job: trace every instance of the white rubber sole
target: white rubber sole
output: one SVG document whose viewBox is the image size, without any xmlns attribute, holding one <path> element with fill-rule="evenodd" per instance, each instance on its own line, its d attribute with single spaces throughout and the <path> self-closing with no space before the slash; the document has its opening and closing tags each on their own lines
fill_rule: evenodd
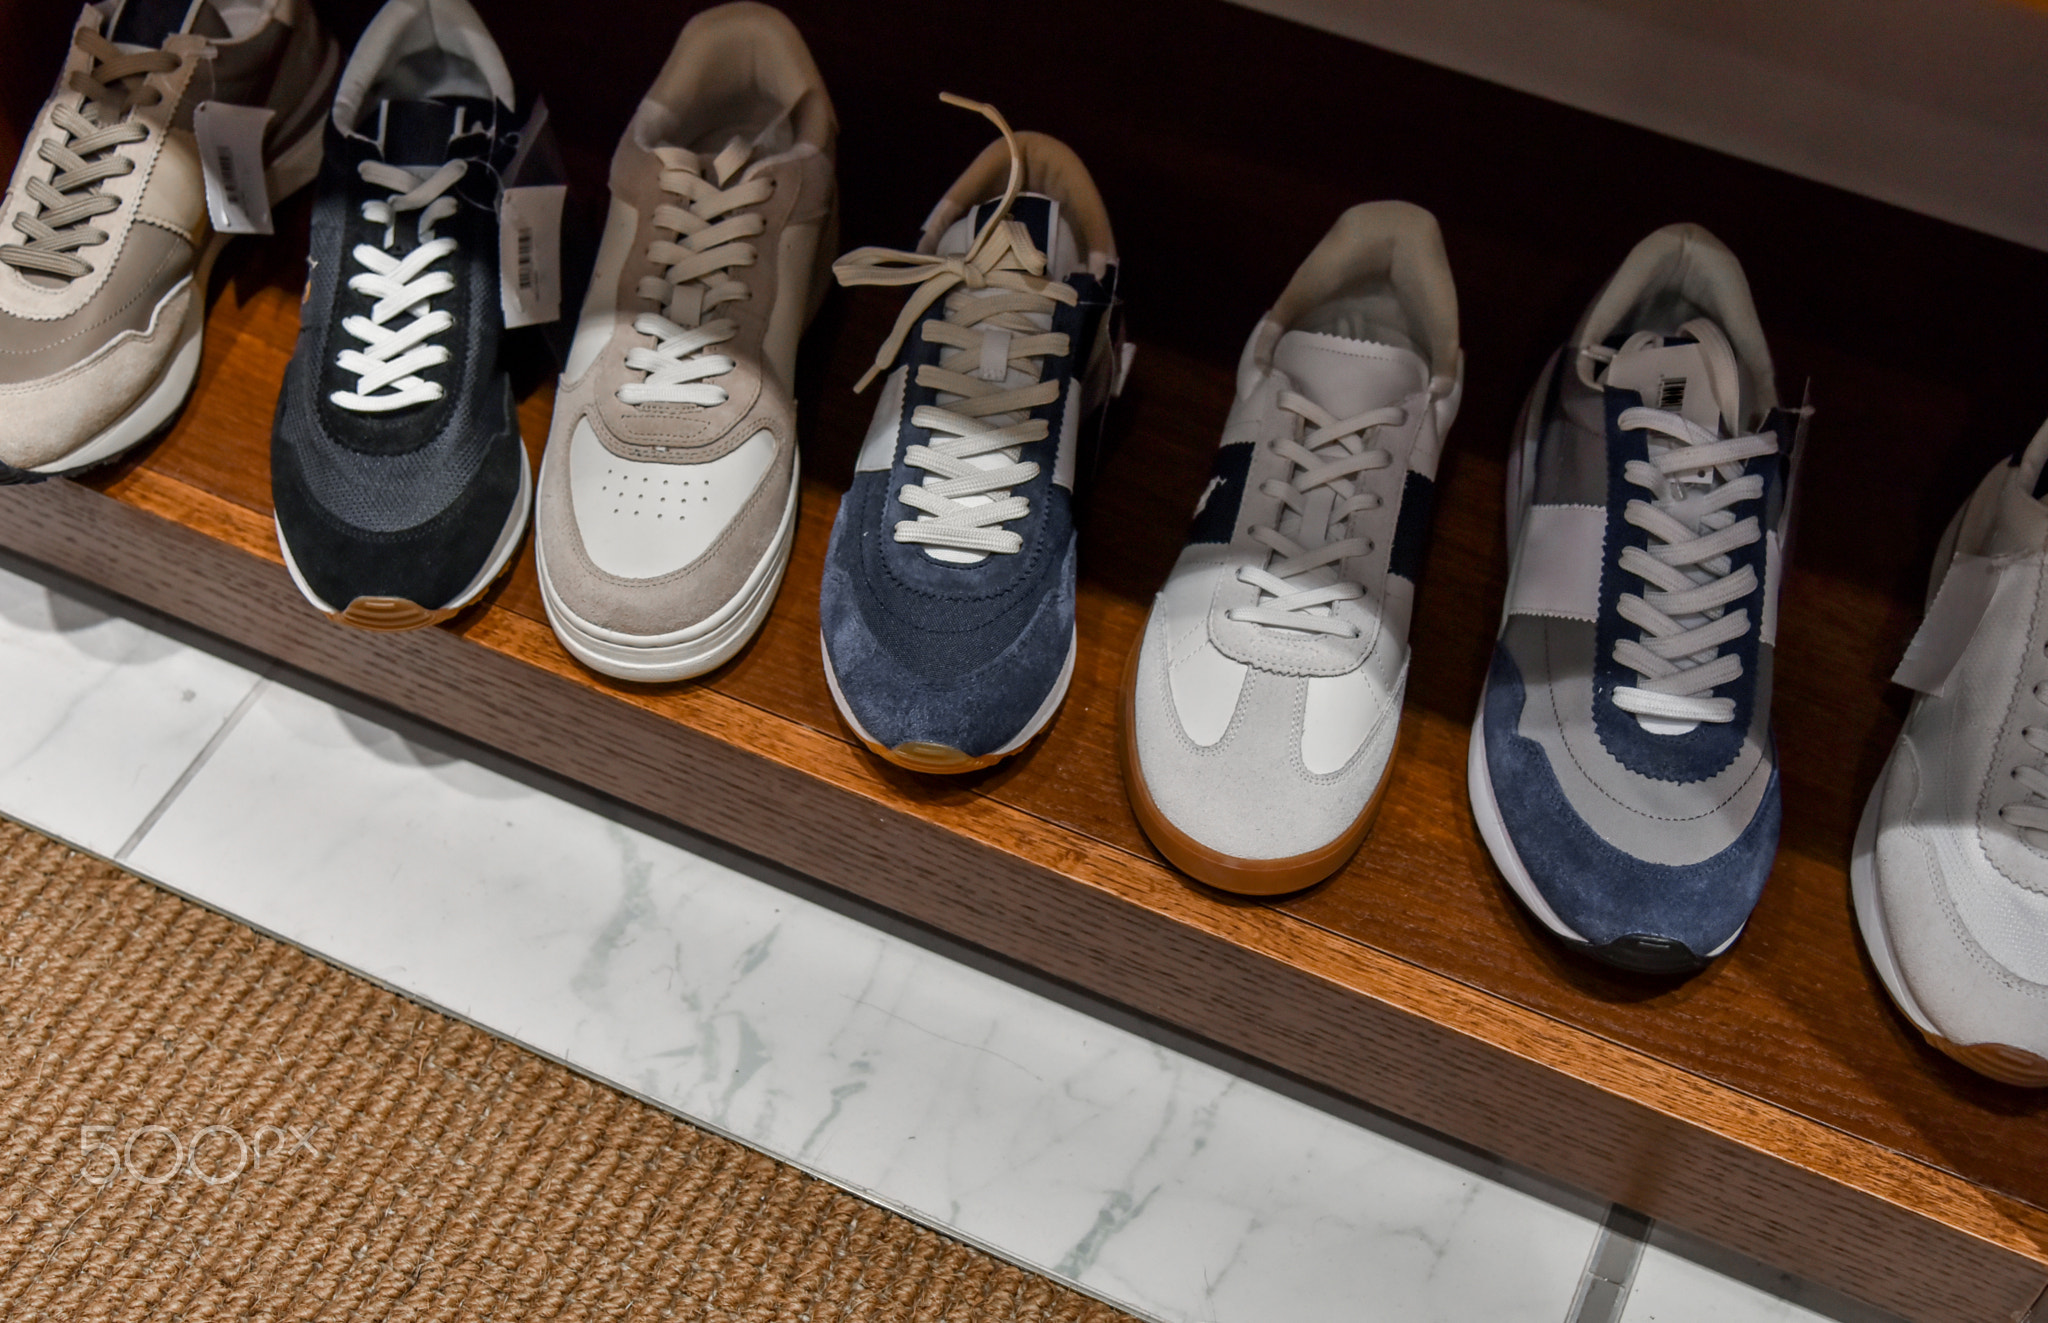
<svg viewBox="0 0 2048 1323">
<path fill-rule="evenodd" d="M 188 285 L 194 291 L 178 334 L 178 344 L 161 374 L 134 407 L 107 428 L 65 456 L 28 470 L 40 476 L 58 476 L 77 473 L 106 463 L 168 427 L 181 412 L 195 385 L 203 354 L 203 334 L 212 266 L 233 235 L 214 233 L 200 254 L 192 275 L 165 295 L 166 303 Z M 308 131 L 284 150 L 265 172 L 271 198 L 278 203 L 313 182 L 323 160 L 325 116 L 315 116 Z M 339 56 L 332 51 L 326 67 L 331 71 Z M 324 78 L 322 88 L 331 86 L 332 78 Z"/>
<path fill-rule="evenodd" d="M 851 710 L 833 670 L 830 654 L 821 631 L 820 642 L 828 688 L 839 712 L 864 745 L 883 759 L 911 770 L 944 774 L 956 774 L 983 769 L 1021 750 L 1049 724 L 1063 702 L 1070 687 L 1078 655 L 1078 629 L 1077 625 L 1065 661 L 1053 688 L 1021 732 L 1002 748 L 985 755 L 970 755 L 947 746 L 914 742 L 892 747 L 883 744 L 866 731 Z"/>
<path fill-rule="evenodd" d="M 522 444 L 520 451 L 520 486 L 514 505 L 483 568 L 455 599 L 439 607 L 427 607 L 393 598 L 360 598 L 340 610 L 327 603 L 311 588 L 297 565 L 281 526 L 274 521 L 279 545 L 288 573 L 306 601 L 335 622 L 377 631 L 397 631 L 441 623 L 474 603 L 509 569 L 526 530 L 532 506 L 532 481 L 530 464 Z"/>
<path fill-rule="evenodd" d="M 706 620 L 682 630 L 658 636 L 638 636 L 607 629 L 580 618 L 561 601 L 550 579 L 543 542 L 535 540 L 542 599 L 551 627 L 566 650 L 579 661 L 602 674 L 627 681 L 658 683 L 690 679 L 710 672 L 736 656 L 760 629 L 777 597 L 791 553 L 800 500 L 800 484 L 793 469 L 789 495 L 772 550 L 752 572 L 737 595 Z"/>
<path fill-rule="evenodd" d="M 1851 893 L 1859 934 L 1886 991 L 1898 1008 L 1924 1035 L 1939 1036 L 1938 1030 L 1910 993 L 1892 945 L 1879 898 L 1875 864 L 1875 849 L 1884 787 L 1888 779 L 1892 759 L 1889 755 L 1861 813 L 1850 862 Z"/>
</svg>

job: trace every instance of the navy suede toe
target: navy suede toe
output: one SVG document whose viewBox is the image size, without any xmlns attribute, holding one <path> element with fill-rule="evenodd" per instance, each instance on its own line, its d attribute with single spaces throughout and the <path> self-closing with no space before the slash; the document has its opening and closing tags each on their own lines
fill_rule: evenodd
<svg viewBox="0 0 2048 1323">
<path fill-rule="evenodd" d="M 1507 648 L 1496 648 L 1485 694 L 1485 754 L 1501 822 L 1527 874 L 1556 916 L 1596 949 L 1628 937 L 1649 937 L 1680 943 L 1697 958 L 1716 951 L 1743 929 L 1772 867 L 1780 829 L 1781 809 L 1775 763 L 1761 806 L 1738 837 L 1724 850 L 1694 864 L 1675 866 L 1636 859 L 1605 840 L 1573 810 L 1541 744 L 1518 733 L 1525 697 L 1524 681 Z"/>
<path fill-rule="evenodd" d="M 942 641 L 891 629 L 888 621 L 870 621 L 869 613 L 886 610 L 886 597 L 856 587 L 863 565 L 857 549 L 861 534 L 848 526 L 847 501 L 835 523 L 821 595 L 821 623 L 827 665 L 848 711 L 869 739 L 889 749 L 912 743 L 939 745 L 979 758 L 1006 749 L 1017 740 L 1057 689 L 1074 643 L 1075 551 L 1071 535 L 1049 591 L 1028 600 L 1030 612 L 1000 623 L 1001 643 L 987 659 L 962 669 Z M 972 630 L 982 647 L 989 647 L 989 624 Z"/>
</svg>

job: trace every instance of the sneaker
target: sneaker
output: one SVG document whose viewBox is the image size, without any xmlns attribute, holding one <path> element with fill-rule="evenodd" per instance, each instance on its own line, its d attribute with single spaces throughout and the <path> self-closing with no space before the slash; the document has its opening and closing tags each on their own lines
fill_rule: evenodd
<svg viewBox="0 0 2048 1323">
<path fill-rule="evenodd" d="M 1936 555 L 1925 622 L 1894 679 L 1920 691 L 1862 816 L 1851 864 L 1852 889 L 1861 937 L 1893 1001 L 1932 1045 L 1984 1076 L 2023 1087 L 2048 1087 L 2048 604 L 2048 426 L 2022 453 L 1993 469 L 1952 522 Z"/>
<path fill-rule="evenodd" d="M 669 681 L 703 674 L 731 659 L 759 629 L 778 591 L 793 543 L 799 496 L 794 393 L 797 341 L 830 286 L 825 267 L 836 250 L 835 117 L 819 71 L 793 24 L 765 4 L 731 3 L 690 20 L 612 157 L 610 216 L 559 391 L 540 483 L 535 536 L 547 617 L 568 652 L 599 672 L 628 680 Z"/>
<path fill-rule="evenodd" d="M 308 283 L 296 348 L 285 377 L 273 429 L 272 483 L 280 545 L 293 580 L 314 607 L 337 622 L 372 630 L 403 630 L 438 623 L 475 600 L 509 566 L 529 514 L 530 478 L 500 344 L 503 336 L 497 211 L 501 175 L 517 145 L 513 87 L 505 64 L 477 14 L 464 0 L 391 0 L 370 23 L 343 74 L 332 117 L 311 234 Z"/>
<path fill-rule="evenodd" d="M 1237 396 L 1185 544 L 1126 667 L 1122 748 L 1128 792 L 1145 833 L 1173 864 L 1211 886 L 1248 894 L 1281 894 L 1319 882 L 1344 864 L 1366 835 L 1386 782 L 1407 678 L 1409 626 L 1439 457 L 1461 396 L 1462 366 L 1454 285 L 1434 216 L 1406 202 L 1380 202 L 1348 210 L 1316 248 L 1250 338 L 1239 364 Z"/>
<path fill-rule="evenodd" d="M 58 87 L 29 130 L 0 213 L 0 481 L 32 480 L 104 463 L 171 423 L 198 376 L 209 271 L 228 236 L 214 232 L 208 211 L 193 114 L 206 101 L 272 110 L 260 149 L 268 195 L 277 200 L 311 182 L 321 162 L 320 119 L 334 82 L 339 53 L 307 5 L 289 0 L 103 0 L 82 10 Z"/>
<path fill-rule="evenodd" d="M 1621 968 L 1666 974 L 1693 970 L 1728 949 L 1742 931 L 1773 863 L 1780 825 L 1779 781 L 1770 722 L 1771 675 L 1792 465 L 1802 413 L 1778 409 L 1770 359 L 1745 278 L 1733 254 L 1700 227 L 1675 225 L 1654 233 L 1633 251 L 1536 385 L 1509 461 L 1507 498 L 1510 575 L 1504 618 L 1468 751 L 1470 796 L 1483 839 L 1516 896 L 1563 941 Z"/>
<path fill-rule="evenodd" d="M 1089 174 L 1070 148 L 1042 134 L 1015 134 L 992 108 L 948 95 L 946 101 L 986 115 L 1002 133 L 937 204 L 915 253 L 864 247 L 834 266 L 842 284 L 911 285 L 913 293 L 861 386 L 885 374 L 877 409 L 834 523 L 820 593 L 825 674 L 839 710 L 861 740 L 883 758 L 916 771 L 956 773 L 987 766 L 1018 750 L 1050 722 L 1067 690 L 1075 662 L 1075 494 L 1091 471 L 1097 418 L 1112 394 L 1122 363 L 1111 342 L 1118 262 L 1105 209 Z"/>
</svg>

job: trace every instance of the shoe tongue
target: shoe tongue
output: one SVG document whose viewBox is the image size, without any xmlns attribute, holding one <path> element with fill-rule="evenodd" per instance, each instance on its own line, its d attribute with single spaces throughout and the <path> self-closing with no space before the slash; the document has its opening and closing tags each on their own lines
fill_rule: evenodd
<svg viewBox="0 0 2048 1323">
<path fill-rule="evenodd" d="M 1048 258 L 1047 277 L 1063 281 L 1081 265 L 1075 239 L 1055 200 L 1040 194 L 1020 193 L 1013 203 L 1008 217 L 1023 224 L 1033 243 Z M 972 245 L 974 237 L 1000 205 L 1000 198 L 979 204 L 953 224 L 942 237 L 936 249 L 938 256 L 962 257 Z"/>
<path fill-rule="evenodd" d="M 1644 406 L 1674 412 L 1703 428 L 1732 437 L 1743 431 L 1746 412 L 1741 395 L 1740 375 L 1732 346 L 1716 324 L 1701 317 L 1686 323 L 1677 334 L 1661 338 L 1651 335 L 1631 336 L 1609 366 L 1604 382 L 1608 388 L 1635 391 Z"/>
<path fill-rule="evenodd" d="M 187 31 L 212 38 L 225 38 L 232 34 L 209 0 L 123 0 L 108 37 L 116 46 L 138 50 L 158 50 L 171 36 Z"/>
<path fill-rule="evenodd" d="M 1272 365 L 1287 375 L 1296 391 L 1341 420 L 1396 403 L 1428 387 L 1429 368 L 1417 354 L 1400 347 L 1319 332 L 1288 331 L 1278 340 Z"/>
<path fill-rule="evenodd" d="M 388 164 L 412 167 L 439 166 L 450 160 L 478 156 L 489 141 L 492 102 L 468 98 L 451 98 L 444 100 L 405 100 L 380 102 L 374 124 L 382 159 Z"/>
</svg>

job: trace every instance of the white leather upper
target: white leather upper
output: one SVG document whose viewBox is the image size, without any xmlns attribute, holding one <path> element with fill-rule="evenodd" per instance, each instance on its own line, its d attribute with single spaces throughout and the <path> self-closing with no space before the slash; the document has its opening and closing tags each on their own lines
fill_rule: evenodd
<svg viewBox="0 0 2048 1323">
<path fill-rule="evenodd" d="M 652 579 L 680 570 L 703 555 L 732 522 L 772 467 L 776 449 L 773 436 L 764 429 L 716 460 L 688 465 L 638 462 L 620 458 L 602 444 L 586 419 L 579 419 L 570 439 L 570 483 L 576 526 L 592 563 L 603 572 L 625 579 Z"/>
<path fill-rule="evenodd" d="M 1235 713 L 1249 667 L 1224 657 L 1207 639 L 1207 622 L 1217 574 L 1228 562 L 1227 548 L 1210 546 L 1187 548 L 1179 558 L 1152 610 L 1162 624 L 1167 646 L 1165 661 L 1175 712 L 1188 738 L 1199 747 L 1211 747 L 1223 737 Z"/>
<path fill-rule="evenodd" d="M 884 382 L 869 428 L 857 457 L 856 472 L 888 471 L 893 465 L 900 426 L 903 420 L 906 393 L 907 367 L 898 367 L 889 373 Z"/>
<path fill-rule="evenodd" d="M 1301 754 L 1305 769 L 1316 775 L 1328 775 L 1343 768 L 1363 745 L 1384 714 L 1390 697 L 1385 684 L 1369 667 L 1363 666 L 1347 675 L 1310 678 L 1304 705 Z"/>
<path fill-rule="evenodd" d="M 1168 644 L 1165 661 L 1175 715 L 1188 739 L 1199 748 L 1213 745 L 1225 737 L 1252 670 L 1300 679 L 1305 685 L 1297 743 L 1301 765 L 1311 776 L 1331 775 L 1349 764 L 1402 699 L 1413 586 L 1385 569 L 1408 467 L 1433 472 L 1439 443 L 1426 366 L 1407 350 L 1325 335 L 1291 332 L 1269 338 L 1272 368 L 1240 376 L 1243 387 L 1224 430 L 1223 444 L 1257 444 L 1233 543 L 1191 545 L 1183 551 L 1154 607 Z M 1398 402 L 1410 407 L 1407 425 L 1384 429 L 1374 442 L 1390 450 L 1396 462 L 1361 479 L 1384 495 L 1387 513 L 1374 525 L 1375 550 L 1358 569 L 1369 590 L 1366 599 L 1338 604 L 1335 613 L 1360 627 L 1357 639 L 1280 631 L 1229 620 L 1229 611 L 1257 596 L 1236 577 L 1239 565 L 1266 563 L 1268 550 L 1244 534 L 1252 522 L 1282 522 L 1275 502 L 1258 494 L 1259 483 L 1291 472 L 1291 462 L 1258 443 L 1297 434 L 1301 421 L 1277 403 L 1284 390 L 1296 390 L 1341 419 Z"/>
</svg>

